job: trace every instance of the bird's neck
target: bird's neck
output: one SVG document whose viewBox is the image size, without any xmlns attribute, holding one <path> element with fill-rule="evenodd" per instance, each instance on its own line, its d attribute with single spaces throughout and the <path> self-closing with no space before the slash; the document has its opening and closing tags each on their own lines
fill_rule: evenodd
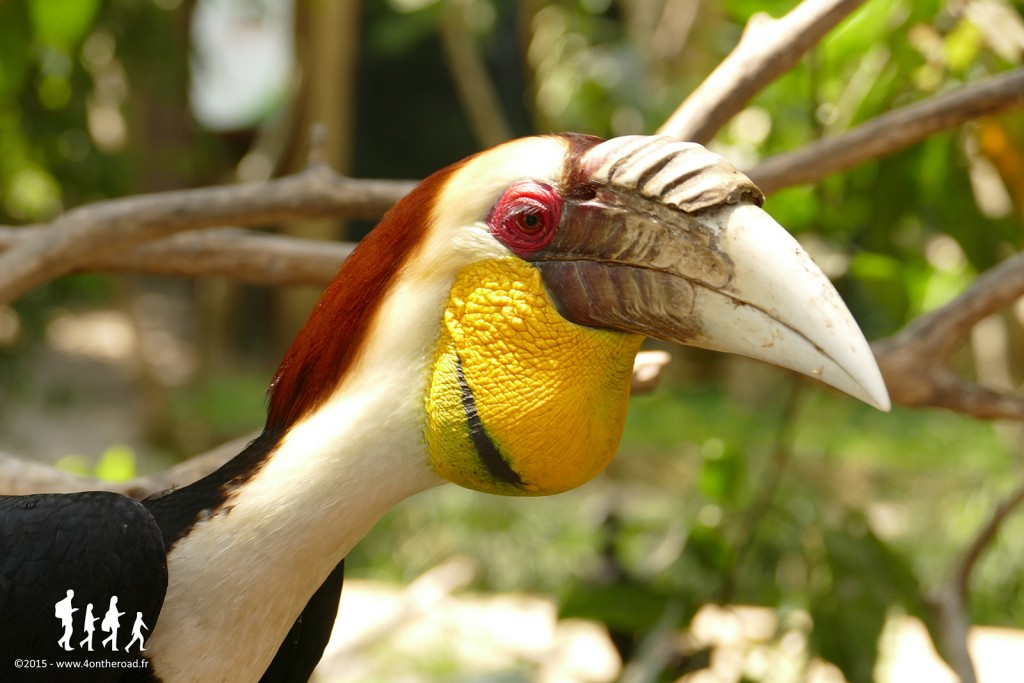
<svg viewBox="0 0 1024 683">
<path fill-rule="evenodd" d="M 384 389 L 343 392 L 285 435 L 261 469 L 218 508 L 200 515 L 201 520 L 173 544 L 168 555 L 169 586 L 163 610 L 149 643 L 155 667 L 166 680 L 256 680 L 272 658 L 277 647 L 309 599 L 343 557 L 386 511 L 403 499 L 440 482 L 423 457 L 421 427 L 413 416 L 416 410 Z M 209 661 L 189 659 L 188 652 L 210 652 Z"/>
<path fill-rule="evenodd" d="M 151 504 L 168 542 L 169 585 L 161 616 L 147 645 L 157 673 L 166 681 L 257 681 L 303 608 L 338 563 L 383 514 L 402 499 L 442 482 L 426 458 L 423 431 L 425 420 L 423 394 L 438 333 L 438 321 L 453 278 L 444 268 L 414 268 L 417 254 L 444 246 L 426 244 L 432 206 L 451 169 L 434 174 L 391 210 L 355 250 L 321 298 L 285 356 L 272 384 L 268 419 L 264 434 L 215 474 Z M 194 652 L 203 652 L 204 661 L 195 661 Z"/>
</svg>

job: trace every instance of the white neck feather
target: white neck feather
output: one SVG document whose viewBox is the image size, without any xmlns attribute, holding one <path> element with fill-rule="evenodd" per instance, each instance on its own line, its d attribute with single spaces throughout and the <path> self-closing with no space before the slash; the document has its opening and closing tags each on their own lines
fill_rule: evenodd
<svg viewBox="0 0 1024 683">
<path fill-rule="evenodd" d="M 406 325 L 403 335 L 384 334 L 385 324 L 369 332 L 367 348 L 326 404 L 291 429 L 263 468 L 219 511 L 196 527 L 175 545 L 168 557 L 169 587 L 158 625 L 147 645 L 155 669 L 164 681 L 257 681 L 306 603 L 332 570 L 385 512 L 403 499 L 443 482 L 429 466 L 423 441 L 424 408 L 423 391 L 434 352 L 441 310 L 449 286 L 440 278 L 425 288 L 421 279 L 413 295 L 410 283 L 399 285 L 397 295 L 385 302 L 377 321 L 395 320 L 402 315 Z"/>
</svg>

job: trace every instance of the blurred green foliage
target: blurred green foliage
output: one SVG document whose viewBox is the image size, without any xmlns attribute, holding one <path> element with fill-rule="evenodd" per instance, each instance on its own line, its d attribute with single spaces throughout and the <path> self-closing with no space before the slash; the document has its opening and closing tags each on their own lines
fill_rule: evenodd
<svg viewBox="0 0 1024 683">
<path fill-rule="evenodd" d="M 607 474 L 577 491 L 547 500 L 499 499 L 449 487 L 420 495 L 387 516 L 347 562 L 351 573 L 408 580 L 445 557 L 459 553 L 477 560 L 483 589 L 545 592 L 560 596 L 563 614 L 605 621 L 625 655 L 666 617 L 681 626 L 706 602 L 749 603 L 811 613 L 810 652 L 837 664 L 851 683 L 872 680 L 884 620 L 895 611 L 930 619 L 923 598 L 943 580 L 972 534 L 1021 474 L 1020 429 L 926 411 L 880 414 L 776 372 L 676 350 L 685 362 L 665 390 L 633 400 L 621 454 Z M 212 132 L 196 123 L 187 104 L 191 0 L 10 0 L 0 3 L 0 223 L 37 223 L 92 200 L 229 179 L 260 130 Z M 870 338 L 888 334 L 958 293 L 977 275 L 1021 247 L 1023 176 L 1008 171 L 1024 165 L 1024 116 L 1016 114 L 981 121 L 815 185 L 791 188 L 770 196 L 766 209 L 804 241 L 834 279 Z M 705 0 L 690 27 L 667 29 L 658 2 L 464 0 L 470 38 L 485 60 L 511 130 L 518 134 L 565 129 L 609 136 L 652 131 L 730 50 L 755 11 L 781 16 L 795 1 Z M 940 0 L 869 0 L 793 69 L 761 93 L 715 140 L 713 147 L 742 165 L 848 129 L 874 116 L 1016 66 L 1022 56 L 998 42 L 999 25 Z M 357 176 L 420 177 L 477 149 L 438 36 L 453 0 L 367 0 L 363 3 L 353 169 Z M 258 380 L 226 378 L 215 364 L 189 386 L 168 388 L 167 410 L 188 445 L 218 438 L 259 412 L 260 389 L 274 360 L 266 358 Z M 59 280 L 18 302 L 22 335 L 0 350 L 0 406 L 33 376 L 34 352 L 56 307 L 117 306 L 124 292 L 105 277 L 89 275 Z M 986 555 L 972 584 L 971 614 L 979 623 L 1024 624 L 1024 521 L 1017 515 Z M 235 353 L 273 327 L 263 307 L 245 298 L 244 333 L 227 339 Z M 1008 368 L 1020 371 L 1019 322 L 1007 316 Z M 284 99 L 265 109 L 268 128 L 288 109 Z M 1021 2 L 996 3 L 1020 20 Z M 122 457 L 111 476 L 127 473 Z"/>
<path fill-rule="evenodd" d="M 75 474 L 94 477 L 105 481 L 118 483 L 129 481 L 136 476 L 136 456 L 131 448 L 121 444 L 113 444 L 102 453 L 95 462 L 86 456 L 74 454 L 66 456 L 57 461 L 54 466 L 61 470 Z"/>
</svg>

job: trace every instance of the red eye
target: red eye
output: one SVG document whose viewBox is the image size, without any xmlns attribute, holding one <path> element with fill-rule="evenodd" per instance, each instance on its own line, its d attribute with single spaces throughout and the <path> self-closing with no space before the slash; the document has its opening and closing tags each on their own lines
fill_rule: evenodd
<svg viewBox="0 0 1024 683">
<path fill-rule="evenodd" d="M 552 239 L 559 222 L 562 204 L 562 198 L 552 187 L 527 180 L 510 187 L 497 202 L 488 219 L 488 223 L 492 234 L 501 242 L 516 254 L 525 258 L 545 247 Z"/>
</svg>

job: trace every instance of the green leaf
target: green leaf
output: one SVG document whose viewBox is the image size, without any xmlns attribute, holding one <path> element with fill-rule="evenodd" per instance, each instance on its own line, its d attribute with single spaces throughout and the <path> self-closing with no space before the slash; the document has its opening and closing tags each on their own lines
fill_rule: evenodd
<svg viewBox="0 0 1024 683">
<path fill-rule="evenodd" d="M 735 20 L 744 24 L 755 14 L 763 12 L 775 18 L 779 18 L 789 12 L 797 4 L 794 0 L 770 2 L 766 3 L 762 0 L 730 0 L 725 3 L 725 7 Z"/>
<path fill-rule="evenodd" d="M 889 0 L 866 3 L 826 36 L 818 47 L 827 60 L 844 61 L 862 55 L 870 48 L 880 43 L 888 42 L 892 35 L 892 26 L 894 19 L 903 13 L 904 2 L 892 2 Z"/>
<path fill-rule="evenodd" d="M 845 530 L 829 531 L 825 537 L 827 563 L 833 577 L 827 591 L 816 598 L 811 610 L 814 626 L 811 636 L 811 644 L 814 651 L 840 668 L 850 683 L 872 683 L 878 654 L 878 641 L 891 608 L 901 606 L 916 615 L 923 615 L 917 580 L 905 562 L 869 530 L 860 520 L 848 521 Z"/>
<path fill-rule="evenodd" d="M 42 43 L 58 47 L 69 48 L 80 42 L 93 24 L 99 7 L 99 0 L 30 0 L 29 7 L 31 21 L 36 38 Z"/>
<path fill-rule="evenodd" d="M 100 479 L 112 482 L 121 482 L 131 480 L 135 475 L 136 469 L 134 452 L 126 445 L 112 445 L 102 454 L 95 470 L 96 476 Z"/>
<path fill-rule="evenodd" d="M 702 570 L 711 575 L 722 574 L 728 570 L 734 561 L 734 551 L 718 530 L 704 526 L 695 526 L 691 530 L 687 538 L 685 553 L 687 558 L 693 561 Z"/>
<path fill-rule="evenodd" d="M 90 460 L 84 456 L 76 454 L 70 454 L 61 458 L 54 463 L 54 467 L 59 470 L 80 476 L 89 476 L 91 468 Z"/>
<path fill-rule="evenodd" d="M 0 103 L 12 97 L 20 88 L 26 75 L 30 55 L 29 44 L 29 32 L 23 6 L 16 2 L 0 2 Z"/>
<path fill-rule="evenodd" d="M 945 60 L 949 69 L 959 74 L 965 73 L 968 69 L 977 64 L 982 46 L 982 38 L 981 33 L 975 25 L 967 21 L 960 21 L 946 37 L 944 44 Z"/>
<path fill-rule="evenodd" d="M 48 218 L 60 211 L 61 187 L 56 178 L 46 170 L 37 166 L 25 166 L 13 174 L 8 183 L 7 192 L 3 199 L 4 209 L 11 215 L 17 218 L 31 220 L 40 220 Z"/>
<path fill-rule="evenodd" d="M 857 279 L 886 281 L 898 280 L 903 271 L 901 262 L 896 258 L 886 254 L 866 252 L 860 252 L 854 256 L 850 263 L 850 274 Z"/>
<path fill-rule="evenodd" d="M 603 587 L 576 583 L 568 595 L 563 598 L 559 618 L 580 618 L 601 622 L 613 629 L 632 632 L 649 630 L 655 626 L 664 613 L 667 605 L 674 600 L 678 601 L 681 597 L 660 591 L 645 583 L 626 579 Z"/>
<path fill-rule="evenodd" d="M 724 449 L 718 457 L 706 457 L 699 473 L 697 481 L 697 488 L 703 496 L 714 502 L 727 503 L 733 502 L 736 497 L 741 480 L 743 464 L 733 450 Z"/>
</svg>

